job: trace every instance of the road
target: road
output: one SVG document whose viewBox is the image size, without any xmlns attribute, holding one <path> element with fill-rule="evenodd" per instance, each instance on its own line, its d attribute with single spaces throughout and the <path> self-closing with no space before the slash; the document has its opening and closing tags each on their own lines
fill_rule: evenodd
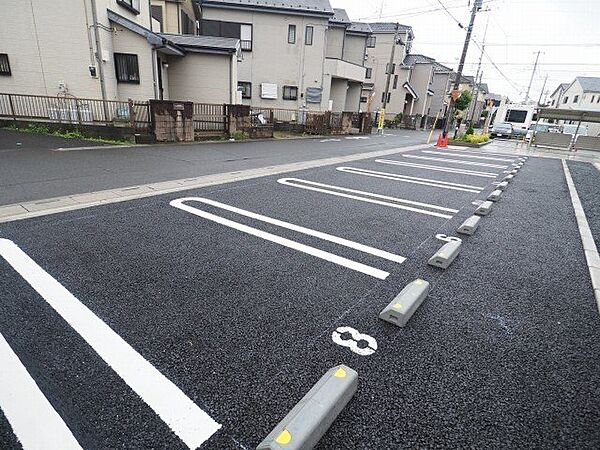
<svg viewBox="0 0 600 450">
<path fill-rule="evenodd" d="M 492 145 L 483 151 L 423 148 L 377 157 L 0 224 L 0 333 L 6 342 L 0 363 L 16 365 L 7 355 L 14 354 L 35 383 L 16 387 L 47 402 L 26 414 L 43 429 L 42 412 L 54 419 L 56 438 L 88 449 L 111 448 L 227 449 L 255 447 L 330 367 L 343 363 L 359 372 L 359 390 L 320 442 L 318 448 L 598 448 L 600 444 L 600 371 L 600 320 L 562 160 L 531 157 L 473 236 L 463 238 L 461 254 L 446 271 L 428 266 L 427 261 L 443 244 L 436 234 L 456 235 L 455 230 L 491 192 L 516 157 Z M 377 319 L 380 311 L 416 277 L 430 281 L 432 291 L 404 329 Z M 597 244 L 600 233 L 597 200 L 600 172 L 587 162 L 568 163 Z M 35 440 L 44 434 L 34 426 L 17 426 L 10 400 L 0 386 L 0 448 L 20 448 L 17 437 Z M 288 154 L 267 159 L 270 166 L 302 150 L 319 153 L 327 143 L 312 149 L 302 140 Z M 350 327 L 367 337 L 343 335 L 344 346 L 332 338 L 339 327 Z M 374 140 L 365 145 L 395 145 Z M 156 383 L 149 393 L 147 379 Z"/>
<path fill-rule="evenodd" d="M 0 205 L 29 201 L 172 180 L 224 172 L 228 172 L 323 158 L 419 144 L 427 141 L 427 133 L 399 130 L 383 135 L 317 138 L 313 139 L 230 143 L 226 142 L 107 148 L 98 147 L 92 150 L 78 150 L 73 145 L 98 145 L 90 143 L 0 129 Z M 24 145 L 17 147 L 16 141 L 23 141 Z"/>
</svg>

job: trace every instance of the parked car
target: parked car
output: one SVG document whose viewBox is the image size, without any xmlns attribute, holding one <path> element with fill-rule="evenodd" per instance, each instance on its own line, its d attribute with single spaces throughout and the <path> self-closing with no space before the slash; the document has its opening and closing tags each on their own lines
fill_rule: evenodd
<svg viewBox="0 0 600 450">
<path fill-rule="evenodd" d="M 536 132 L 558 132 L 555 125 L 547 124 L 543 124 L 539 123 L 541 124 L 535 124 L 531 125 L 526 135 L 526 140 L 530 140 Z"/>
<path fill-rule="evenodd" d="M 504 123 L 498 123 L 494 125 L 490 133 L 491 137 L 506 137 L 510 139 L 513 135 L 513 128 L 512 124 L 503 122 Z"/>
</svg>

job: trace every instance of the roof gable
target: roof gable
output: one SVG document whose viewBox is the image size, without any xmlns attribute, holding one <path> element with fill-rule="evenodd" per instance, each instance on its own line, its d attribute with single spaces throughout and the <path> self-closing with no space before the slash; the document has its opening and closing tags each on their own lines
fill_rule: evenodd
<svg viewBox="0 0 600 450">
<path fill-rule="evenodd" d="M 577 77 L 575 80 L 579 83 L 583 90 L 583 92 L 600 92 L 600 77 Z"/>
</svg>

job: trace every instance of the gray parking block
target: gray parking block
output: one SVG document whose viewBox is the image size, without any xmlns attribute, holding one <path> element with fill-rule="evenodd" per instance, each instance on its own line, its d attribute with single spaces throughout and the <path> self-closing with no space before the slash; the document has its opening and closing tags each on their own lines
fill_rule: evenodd
<svg viewBox="0 0 600 450">
<path fill-rule="evenodd" d="M 506 176 L 505 176 L 502 181 L 505 182 L 506 182 L 510 183 L 514 178 L 514 176 L 510 174 Z"/>
<path fill-rule="evenodd" d="M 487 198 L 487 200 L 494 202 L 495 202 L 499 201 L 502 195 L 502 190 L 498 190 L 494 190 L 492 193 L 491 192 Z"/>
<path fill-rule="evenodd" d="M 314 448 L 318 442 L 356 392 L 358 384 L 358 372 L 344 365 L 340 365 L 329 369 L 300 401 L 258 446 L 256 450 L 306 450 Z"/>
<path fill-rule="evenodd" d="M 460 240 L 448 242 L 435 254 L 428 260 L 428 264 L 440 268 L 445 269 L 449 267 L 450 265 L 459 254 L 462 243 Z"/>
<path fill-rule="evenodd" d="M 491 211 L 492 205 L 493 207 L 493 202 L 489 201 L 485 201 L 476 209 L 475 214 L 479 216 L 487 216 Z"/>
<path fill-rule="evenodd" d="M 474 215 L 467 219 L 457 230 L 458 233 L 466 235 L 473 235 L 478 227 L 481 220 L 481 217 Z"/>
<path fill-rule="evenodd" d="M 497 187 L 498 190 L 503 191 L 508 187 L 508 182 L 504 181 L 505 182 L 500 183 Z"/>
<path fill-rule="evenodd" d="M 426 281 L 421 279 L 417 279 L 406 286 L 394 299 L 394 300 L 379 313 L 379 318 L 385 321 L 403 328 L 427 296 L 431 285 Z"/>
</svg>

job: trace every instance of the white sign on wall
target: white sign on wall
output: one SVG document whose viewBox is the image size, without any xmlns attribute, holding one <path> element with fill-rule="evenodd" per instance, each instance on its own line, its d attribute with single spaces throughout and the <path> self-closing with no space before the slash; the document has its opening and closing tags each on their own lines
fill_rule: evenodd
<svg viewBox="0 0 600 450">
<path fill-rule="evenodd" d="M 265 83 L 261 83 L 261 98 L 266 99 L 277 99 L 278 86 L 277 84 Z"/>
</svg>

